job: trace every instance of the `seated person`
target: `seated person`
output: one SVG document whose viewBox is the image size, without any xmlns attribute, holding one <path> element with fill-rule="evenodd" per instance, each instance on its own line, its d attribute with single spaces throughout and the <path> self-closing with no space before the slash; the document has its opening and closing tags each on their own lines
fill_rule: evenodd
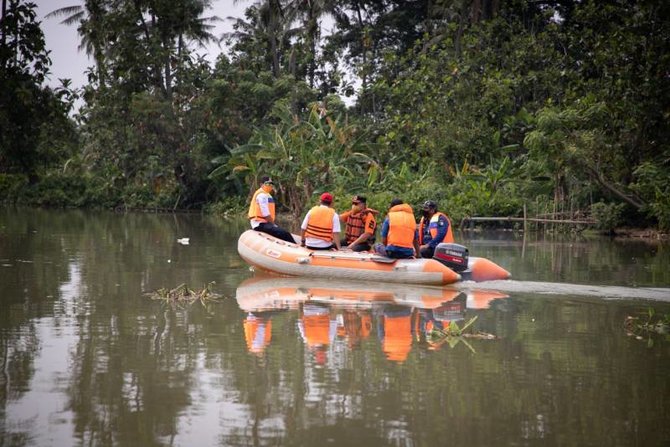
<svg viewBox="0 0 670 447">
<path fill-rule="evenodd" d="M 341 245 L 356 252 L 371 250 L 371 245 L 374 241 L 374 236 L 376 228 L 375 210 L 367 208 L 366 200 L 365 196 L 357 195 L 352 198 L 352 209 L 343 213 L 340 216 L 341 221 L 345 222 L 345 238 L 342 239 Z"/>
<path fill-rule="evenodd" d="M 381 232 L 382 238 L 382 244 L 375 244 L 375 251 L 380 254 L 392 258 L 411 258 L 419 255 L 418 234 L 412 208 L 401 200 L 396 198 L 391 201 L 389 212 L 383 224 Z"/>
<path fill-rule="evenodd" d="M 331 206 L 333 199 L 332 195 L 326 192 L 321 195 L 320 200 L 320 205 L 313 207 L 306 215 L 301 226 L 302 232 L 301 245 L 313 250 L 328 250 L 332 248 L 340 249 L 340 242 L 339 238 L 340 228 L 340 218 Z"/>
<path fill-rule="evenodd" d="M 419 228 L 419 241 L 421 258 L 432 258 L 436 247 L 439 243 L 444 242 L 454 243 L 454 241 L 450 219 L 444 214 L 437 210 L 437 204 L 431 200 L 427 200 L 423 205 L 422 212 L 423 216 L 420 221 Z"/>
<path fill-rule="evenodd" d="M 252 229 L 269 234 L 287 242 L 296 243 L 291 233 L 278 226 L 275 222 L 275 201 L 271 194 L 274 188 L 274 181 L 268 176 L 261 177 L 261 186 L 253 195 L 249 208 L 248 215 Z"/>
</svg>

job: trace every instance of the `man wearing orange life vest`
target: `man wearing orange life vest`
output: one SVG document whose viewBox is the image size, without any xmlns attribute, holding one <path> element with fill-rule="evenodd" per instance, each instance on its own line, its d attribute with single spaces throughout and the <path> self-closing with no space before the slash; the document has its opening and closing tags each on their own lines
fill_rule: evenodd
<svg viewBox="0 0 670 447">
<path fill-rule="evenodd" d="M 272 179 L 266 175 L 261 178 L 261 186 L 253 195 L 249 208 L 248 215 L 252 229 L 269 234 L 287 242 L 296 243 L 291 233 L 276 225 L 275 220 L 275 201 L 271 194 L 274 188 L 274 183 Z"/>
<path fill-rule="evenodd" d="M 340 249 L 340 242 L 339 238 L 340 228 L 340 218 L 331 206 L 334 197 L 329 193 L 325 191 L 320 198 L 320 205 L 313 207 L 306 215 L 302 223 L 301 245 L 313 250 L 328 250 L 334 248 Z"/>
<path fill-rule="evenodd" d="M 409 258 L 419 255 L 418 233 L 416 229 L 416 225 L 413 212 L 411 207 L 400 199 L 396 198 L 391 201 L 390 208 L 387 216 L 383 223 L 381 232 L 382 238 L 382 244 L 375 244 L 375 251 L 381 255 L 393 258 Z"/>
<path fill-rule="evenodd" d="M 436 201 L 428 200 L 423 204 L 422 213 L 423 215 L 420 221 L 419 228 L 419 241 L 421 258 L 432 258 L 437 245 L 442 242 L 453 243 L 454 241 L 450 219 L 444 214 L 438 211 Z"/>
<path fill-rule="evenodd" d="M 352 209 L 341 214 L 340 217 L 341 221 L 345 223 L 345 238 L 342 239 L 341 245 L 356 252 L 367 251 L 371 250 L 370 243 L 374 241 L 374 236 L 376 228 L 375 211 L 367 208 L 365 196 L 357 195 L 352 198 Z"/>
</svg>

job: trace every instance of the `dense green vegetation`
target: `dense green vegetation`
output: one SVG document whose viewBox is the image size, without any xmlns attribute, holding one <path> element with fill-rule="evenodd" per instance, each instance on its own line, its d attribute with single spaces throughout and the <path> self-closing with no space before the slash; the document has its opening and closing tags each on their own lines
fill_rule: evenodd
<svg viewBox="0 0 670 447">
<path fill-rule="evenodd" d="M 0 49 L 0 197 L 11 202 L 58 206 L 242 209 L 257 178 L 267 172 L 279 181 L 279 202 L 294 215 L 302 213 L 325 190 L 334 191 L 342 208 L 351 194 L 366 193 L 381 210 L 396 194 L 411 203 L 437 199 L 456 221 L 467 215 L 521 215 L 525 203 L 529 215 L 596 216 L 605 229 L 625 223 L 670 228 L 670 54 L 670 3 L 662 1 L 382 0 L 330 1 L 266 0 L 249 2 L 245 17 L 234 22 L 234 31 L 223 36 L 211 35 L 210 0 L 85 0 L 50 15 L 79 30 L 82 46 L 96 62 L 82 91 L 72 90 L 66 80 L 58 90 L 43 85 L 50 63 L 33 4 L 26 1 L 8 0 L 3 3 Z M 194 54 L 199 45 L 222 37 L 228 45 L 213 66 Z M 322 28 L 325 19 L 334 22 L 332 34 L 326 36 Z M 85 106 L 72 114 L 73 103 L 80 96 Z"/>
</svg>

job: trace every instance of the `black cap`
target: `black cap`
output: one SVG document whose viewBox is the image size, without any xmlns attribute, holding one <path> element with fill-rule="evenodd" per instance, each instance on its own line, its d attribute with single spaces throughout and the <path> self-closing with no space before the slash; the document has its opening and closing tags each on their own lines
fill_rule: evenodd
<svg viewBox="0 0 670 447">
<path fill-rule="evenodd" d="M 394 198 L 390 203 L 390 207 L 395 207 L 393 206 L 399 205 L 404 203 L 402 199 L 396 198 Z"/>
<path fill-rule="evenodd" d="M 427 200 L 422 204 L 423 209 L 437 209 L 437 203 L 431 200 Z"/>
<path fill-rule="evenodd" d="M 359 195 L 354 195 L 352 199 L 352 202 L 358 202 L 367 203 L 367 200 L 365 196 Z"/>
<path fill-rule="evenodd" d="M 274 183 L 271 177 L 267 176 L 263 176 L 262 178 L 261 176 L 261 183 L 265 184 L 269 184 L 274 185 Z"/>
</svg>

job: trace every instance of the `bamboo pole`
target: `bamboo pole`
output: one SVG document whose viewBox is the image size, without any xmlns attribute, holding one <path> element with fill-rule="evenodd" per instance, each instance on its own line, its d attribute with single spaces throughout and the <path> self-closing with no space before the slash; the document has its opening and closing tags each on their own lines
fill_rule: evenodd
<svg viewBox="0 0 670 447">
<path fill-rule="evenodd" d="M 531 222 L 544 223 L 559 224 L 568 224 L 595 225 L 597 221 L 591 220 L 581 220 L 559 219 L 533 218 L 523 217 L 465 217 L 462 222 L 474 222 L 495 221 L 524 222 L 524 221 Z"/>
</svg>

